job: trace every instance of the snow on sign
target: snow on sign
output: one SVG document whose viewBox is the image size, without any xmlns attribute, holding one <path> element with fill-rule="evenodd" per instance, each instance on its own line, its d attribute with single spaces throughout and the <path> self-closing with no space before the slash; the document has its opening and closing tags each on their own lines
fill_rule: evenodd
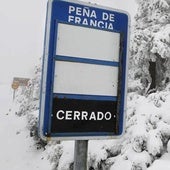
<svg viewBox="0 0 170 170">
<path fill-rule="evenodd" d="M 126 92 L 126 78 L 128 42 L 128 27 L 129 17 L 125 12 L 119 11 L 113 9 L 85 3 L 77 1 L 67 1 L 53 0 L 48 2 L 48 8 L 46 26 L 46 32 L 44 54 L 42 80 L 40 108 L 40 132 L 42 137 L 47 137 L 61 139 L 96 139 L 111 138 L 122 134 L 124 126 L 124 116 Z"/>
</svg>

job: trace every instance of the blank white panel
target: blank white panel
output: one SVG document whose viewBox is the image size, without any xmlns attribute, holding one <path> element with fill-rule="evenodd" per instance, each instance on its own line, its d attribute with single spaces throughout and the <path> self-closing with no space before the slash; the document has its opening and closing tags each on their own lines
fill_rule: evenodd
<svg viewBox="0 0 170 170">
<path fill-rule="evenodd" d="M 87 64 L 82 63 L 78 63 L 62 61 L 56 61 L 55 64 L 55 70 L 54 81 L 53 92 L 56 93 L 80 94 L 91 95 L 98 95 L 113 96 L 117 96 L 118 76 L 118 68 L 116 67 L 99 65 Z"/>
<path fill-rule="evenodd" d="M 58 26 L 57 38 L 56 55 L 70 56 L 75 57 L 88 58 L 93 59 L 110 61 L 114 61 L 118 62 L 119 60 L 119 56 L 120 38 L 120 34 L 118 33 L 106 31 L 95 29 L 77 26 L 59 23 Z"/>
</svg>

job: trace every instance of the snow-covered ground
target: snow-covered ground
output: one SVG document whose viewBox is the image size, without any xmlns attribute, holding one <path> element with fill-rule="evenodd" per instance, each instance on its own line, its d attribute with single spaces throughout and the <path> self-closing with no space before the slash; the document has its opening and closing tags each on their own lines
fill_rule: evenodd
<svg viewBox="0 0 170 170">
<path fill-rule="evenodd" d="M 28 129 L 27 128 L 26 116 L 22 116 L 20 117 L 15 115 L 15 105 L 12 101 L 12 94 L 13 92 L 9 84 L 5 85 L 0 85 L 0 133 L 1 137 L 0 144 L 0 169 L 3 170 L 12 170 L 10 169 L 17 170 L 50 170 L 51 168 L 50 162 L 47 160 L 47 156 L 45 151 L 44 153 L 43 150 L 37 150 L 34 144 L 34 142 L 32 138 L 30 138 L 30 134 Z"/>
<path fill-rule="evenodd" d="M 0 102 L 1 102 L 0 109 L 1 116 L 0 123 L 0 132 L 1 136 L 0 147 L 0 169 L 7 170 L 11 170 L 11 168 L 14 170 L 50 170 L 55 167 L 55 162 L 58 162 L 58 166 L 57 170 L 69 170 L 69 165 L 73 162 L 74 156 L 74 141 L 67 142 L 63 142 L 60 144 L 56 144 L 56 145 L 52 142 L 47 145 L 45 150 L 41 149 L 37 150 L 35 142 L 31 136 L 27 126 L 28 122 L 28 119 L 26 115 L 18 116 L 15 113 L 17 109 L 16 104 L 12 100 L 13 91 L 11 89 L 10 85 L 0 85 L 0 93 L 1 91 Z M 110 140 L 111 141 L 89 141 L 89 165 L 93 165 L 93 167 L 97 167 L 97 163 L 103 159 L 107 159 L 107 152 L 108 148 L 112 148 L 112 150 L 116 150 L 115 146 L 118 146 L 118 142 Z M 170 164 L 170 144 L 169 142 L 166 152 L 151 165 L 147 170 L 169 170 Z M 136 98 L 136 101 L 132 101 L 128 104 L 136 103 L 136 110 L 140 115 L 140 112 L 146 112 L 152 110 L 154 104 L 149 102 L 143 96 Z M 116 162 L 112 165 L 110 169 L 118 170 L 131 169 L 132 164 L 129 160 L 125 160 L 121 155 L 119 155 Z M 170 95 L 166 94 L 166 102 L 161 103 L 163 106 L 153 111 L 160 110 L 165 111 L 167 108 L 167 115 L 169 111 Z M 134 157 L 136 153 L 127 151 L 127 155 L 130 158 Z M 145 155 L 144 152 L 139 155 L 140 159 L 145 159 Z M 106 162 L 113 161 L 114 157 Z M 57 152 L 58 152 L 59 157 L 55 157 Z M 155 122 L 155 117 L 151 119 Z M 131 150 L 130 148 L 126 150 Z M 136 168 L 132 170 L 137 170 Z M 130 156 L 128 154 L 132 154 Z"/>
<path fill-rule="evenodd" d="M 160 159 L 155 161 L 150 168 L 147 169 L 149 170 L 169 170 L 170 168 L 170 153 L 165 153 Z"/>
<path fill-rule="evenodd" d="M 11 84 L 7 84 L 3 83 L 4 84 L 0 84 L 0 110 L 1 114 L 0 114 L 1 116 L 2 112 L 7 112 L 9 109 L 12 101 L 13 95 L 13 91 L 10 85 Z"/>
</svg>

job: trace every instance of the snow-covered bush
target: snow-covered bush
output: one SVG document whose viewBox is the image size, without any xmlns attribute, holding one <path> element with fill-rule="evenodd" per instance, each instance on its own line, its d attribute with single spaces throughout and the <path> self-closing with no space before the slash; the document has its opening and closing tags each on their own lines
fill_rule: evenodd
<svg viewBox="0 0 170 170">
<path fill-rule="evenodd" d="M 63 145 L 61 145 L 61 144 L 57 142 L 52 141 L 47 143 L 49 144 L 46 146 L 46 150 L 48 154 L 48 158 L 49 160 L 53 165 L 53 166 L 52 170 L 56 170 L 58 169 L 59 161 L 61 157 L 63 154 Z"/>
<path fill-rule="evenodd" d="M 147 147 L 148 152 L 154 156 L 161 156 L 163 151 L 163 145 L 161 133 L 157 130 L 152 130 L 148 132 Z"/>
<path fill-rule="evenodd" d="M 38 134 L 38 126 L 39 108 L 39 98 L 40 84 L 41 68 L 39 64 L 38 66 L 36 66 L 34 70 L 34 74 L 33 78 L 30 79 L 27 86 L 25 87 L 20 87 L 16 90 L 15 105 L 16 114 L 19 116 L 27 116 L 27 126 L 30 131 L 30 137 L 34 137 L 33 138 L 35 141 L 35 145 L 37 149 L 44 148 L 47 143 L 45 141 L 41 140 Z M 16 108 L 17 106 L 17 110 Z"/>
<path fill-rule="evenodd" d="M 16 91 L 15 98 L 15 102 L 14 100 L 16 107 L 17 105 L 16 114 L 20 116 L 25 115 L 33 111 L 38 110 L 39 106 L 39 98 L 40 88 L 40 84 L 41 68 L 39 64 L 38 66 L 36 66 L 34 70 L 34 74 L 33 78 L 32 78 L 28 81 L 28 85 L 26 86 L 19 86 L 19 87 Z"/>
<path fill-rule="evenodd" d="M 169 140 L 167 146 L 167 150 L 169 154 L 170 152 L 170 140 Z"/>
<path fill-rule="evenodd" d="M 126 131 L 122 145 L 121 152 L 122 157 L 128 162 L 129 170 L 135 169 L 145 169 L 152 164 L 155 159 L 157 159 L 167 151 L 170 137 L 170 112 L 169 114 L 170 106 L 169 107 L 170 99 L 170 83 L 169 85 L 170 77 L 170 27 L 170 13 L 168 12 L 170 9 L 170 2 L 166 0 L 144 0 L 139 2 L 139 7 L 138 12 L 135 18 L 135 25 L 131 39 L 131 47 L 129 67 L 129 80 L 127 109 L 126 126 Z M 115 170 L 117 166 L 116 162 L 120 162 L 120 156 L 119 159 L 114 159 L 114 163 L 111 167 Z M 142 157 L 138 158 L 142 153 L 146 153 Z M 152 64 L 156 66 L 151 67 Z M 133 153 L 134 157 L 130 155 Z M 152 88 L 156 88 L 153 91 Z"/>
<path fill-rule="evenodd" d="M 116 141 L 112 140 L 105 140 L 99 141 L 93 140 L 95 141 L 89 141 L 88 156 L 88 167 L 92 169 L 97 170 L 107 169 L 110 166 L 108 165 L 112 165 L 113 161 L 112 163 L 111 159 L 109 163 L 108 158 L 115 157 L 120 154 L 121 150 L 121 144 L 119 140 Z"/>
<path fill-rule="evenodd" d="M 148 91 L 153 89 L 156 90 L 160 90 L 164 89 L 170 81 L 170 70 L 169 66 L 170 62 L 170 23 L 169 25 L 170 17 L 170 12 L 169 14 L 170 7 L 170 3 L 166 0 L 144 0 L 139 2 L 139 6 L 137 15 L 135 17 L 135 25 L 134 29 L 132 33 L 131 42 L 130 68 L 130 72 L 134 74 L 129 78 L 132 78 L 131 82 L 136 81 L 136 79 L 140 79 L 140 86 L 142 89 L 141 94 L 145 95 Z M 131 83 L 129 87 L 131 89 Z M 136 84 L 137 88 L 139 86 Z"/>
<path fill-rule="evenodd" d="M 38 126 L 38 114 L 40 113 L 37 113 L 38 111 L 39 110 L 28 113 L 27 118 L 28 122 L 27 126 L 30 132 L 30 137 L 32 137 L 34 139 L 36 148 L 39 149 L 43 148 L 44 150 L 45 148 L 45 147 L 47 144 L 47 142 L 43 140 L 39 137 Z"/>
<path fill-rule="evenodd" d="M 141 166 L 143 168 L 150 166 L 153 161 L 161 156 L 165 152 L 168 142 L 170 138 L 170 127 L 169 122 L 170 114 L 168 114 L 169 110 L 170 94 L 170 90 L 167 91 L 159 92 L 151 94 L 146 97 L 138 95 L 133 93 L 128 95 L 128 101 L 127 122 L 127 126 L 126 133 L 123 138 L 124 138 L 124 142 L 121 144 L 123 145 L 121 151 L 122 156 L 126 158 L 126 160 L 130 160 L 133 168 Z M 135 159 L 142 153 L 146 153 L 148 158 L 144 161 L 145 157 L 141 158 L 137 160 Z M 156 99 L 157 102 L 162 104 L 158 107 L 153 99 Z M 132 157 L 132 150 L 135 157 Z M 140 162 L 140 160 L 143 161 L 144 162 Z"/>
<path fill-rule="evenodd" d="M 25 115 L 28 111 L 29 113 L 30 107 L 30 99 L 31 93 L 30 95 L 31 90 L 29 85 L 25 87 L 20 87 L 16 90 L 15 94 L 16 93 L 15 101 L 14 101 L 15 103 L 16 115 L 20 116 Z"/>
</svg>

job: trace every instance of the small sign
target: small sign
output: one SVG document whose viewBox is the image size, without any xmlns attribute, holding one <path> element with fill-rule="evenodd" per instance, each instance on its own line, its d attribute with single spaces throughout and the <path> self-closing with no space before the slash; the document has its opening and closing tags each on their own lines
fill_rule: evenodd
<svg viewBox="0 0 170 170">
<path fill-rule="evenodd" d="M 19 86 L 27 86 L 28 85 L 28 81 L 31 79 L 27 78 L 15 77 L 13 79 L 13 83 L 12 83 L 15 87 L 16 85 Z"/>
<path fill-rule="evenodd" d="M 14 88 L 14 90 L 18 89 L 19 85 L 19 83 L 17 82 L 13 82 L 11 86 L 13 90 Z"/>
<path fill-rule="evenodd" d="M 126 98 L 126 85 L 128 40 L 129 18 L 126 12 L 113 9 L 76 1 L 67 1 L 53 0 L 48 2 L 48 9 L 46 25 L 46 32 L 44 54 L 41 91 L 40 112 L 40 133 L 42 137 L 48 137 L 58 139 L 72 139 L 76 140 L 83 139 L 102 139 L 113 138 L 119 136 L 123 133 L 124 125 L 124 117 Z"/>
</svg>

